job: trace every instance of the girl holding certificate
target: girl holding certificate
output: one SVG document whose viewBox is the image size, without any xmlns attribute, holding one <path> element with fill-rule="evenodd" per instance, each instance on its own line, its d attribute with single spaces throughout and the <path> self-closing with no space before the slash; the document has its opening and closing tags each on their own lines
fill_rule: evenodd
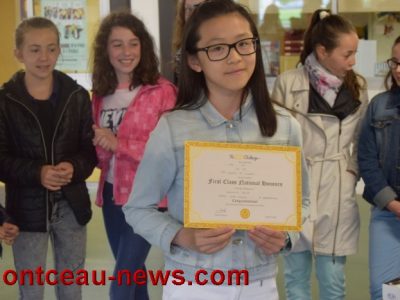
<svg viewBox="0 0 400 300">
<path fill-rule="evenodd" d="M 399 255 L 400 241 L 400 204 L 399 200 L 400 190 L 398 183 L 399 173 L 398 166 L 399 156 L 398 152 L 400 127 L 400 115 L 399 111 L 400 99 L 400 35 L 393 44 L 391 57 L 387 61 L 389 69 L 385 83 L 387 91 L 377 95 L 371 101 L 362 125 L 358 150 L 358 158 L 361 177 L 365 183 L 363 197 L 373 205 L 369 229 L 369 258 L 370 290 L 371 300 L 382 299 L 382 284 L 400 276 L 400 259 Z"/>
<path fill-rule="evenodd" d="M 162 116 L 147 144 L 144 155 L 135 178 L 133 190 L 127 203 L 123 208 L 127 221 L 135 231 L 151 243 L 161 248 L 165 255 L 165 270 L 179 270 L 182 277 L 170 277 L 163 291 L 163 299 L 278 299 L 275 276 L 277 272 L 277 254 L 284 249 L 288 249 L 297 242 L 298 234 L 277 231 L 261 226 L 248 231 L 238 230 L 228 227 L 209 229 L 184 228 L 183 223 L 184 200 L 183 196 L 184 180 L 184 143 L 188 140 L 261 144 L 301 145 L 301 131 L 298 123 L 286 110 L 272 105 L 266 85 L 257 29 L 248 11 L 242 6 L 230 0 L 212 0 L 205 2 L 196 8 L 186 25 L 182 46 L 182 58 L 177 103 L 173 111 Z M 249 285 L 241 277 L 231 286 L 227 280 L 221 285 L 212 285 L 209 275 L 216 270 L 226 273 L 230 270 L 243 270 L 248 272 Z M 167 195 L 169 200 L 169 214 L 157 212 L 157 203 Z M 307 174 L 303 168 L 303 207 L 307 209 Z M 204 281 L 204 274 L 210 284 L 203 285 Z M 203 273 L 199 276 L 200 268 Z"/>
<path fill-rule="evenodd" d="M 277 78 L 273 92 L 273 98 L 288 108 L 301 124 L 303 136 L 304 152 L 310 173 L 311 189 L 310 198 L 311 202 L 310 219 L 305 225 L 301 235 L 300 243 L 293 247 L 293 252 L 285 258 L 285 286 L 288 300 L 311 299 L 310 278 L 313 257 L 315 259 L 317 276 L 319 283 L 320 299 L 345 299 L 345 280 L 344 269 L 347 255 L 356 253 L 359 233 L 359 215 L 355 195 L 355 186 L 358 176 L 356 152 L 360 121 L 365 111 L 368 101 L 363 79 L 352 70 L 358 43 L 358 37 L 352 24 L 338 15 L 332 15 L 326 10 L 318 10 L 313 14 L 310 26 L 305 35 L 304 48 L 300 58 L 302 66 L 282 74 Z"/>
</svg>

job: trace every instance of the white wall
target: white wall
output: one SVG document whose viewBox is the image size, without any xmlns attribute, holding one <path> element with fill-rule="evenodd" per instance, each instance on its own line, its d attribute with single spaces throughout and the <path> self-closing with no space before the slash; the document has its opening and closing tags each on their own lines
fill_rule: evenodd
<svg viewBox="0 0 400 300">
<path fill-rule="evenodd" d="M 159 56 L 160 42 L 159 18 L 159 11 L 158 0 L 131 0 L 131 5 L 132 13 L 139 17 L 143 21 L 147 28 L 150 34 L 153 36 L 158 56 Z"/>
</svg>

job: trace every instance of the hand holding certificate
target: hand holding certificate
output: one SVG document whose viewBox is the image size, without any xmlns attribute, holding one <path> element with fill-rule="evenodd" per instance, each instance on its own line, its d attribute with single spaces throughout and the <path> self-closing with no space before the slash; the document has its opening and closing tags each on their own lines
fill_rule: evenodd
<svg viewBox="0 0 400 300">
<path fill-rule="evenodd" d="M 301 170 L 300 147 L 205 142 L 189 141 L 185 143 L 185 168 L 184 191 L 185 195 L 184 218 L 184 227 L 209 228 L 224 226 L 231 226 L 238 229 L 249 229 L 257 226 L 264 225 L 277 230 L 287 230 L 297 231 L 301 230 Z"/>
</svg>

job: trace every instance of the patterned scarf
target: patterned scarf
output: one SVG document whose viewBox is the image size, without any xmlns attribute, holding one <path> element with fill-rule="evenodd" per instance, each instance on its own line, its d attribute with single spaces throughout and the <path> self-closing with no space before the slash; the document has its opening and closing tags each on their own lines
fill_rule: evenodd
<svg viewBox="0 0 400 300">
<path fill-rule="evenodd" d="M 339 78 L 331 73 L 320 64 L 312 52 L 306 59 L 304 65 L 308 73 L 310 82 L 313 87 L 327 102 L 332 108 L 336 98 L 343 81 Z"/>
</svg>

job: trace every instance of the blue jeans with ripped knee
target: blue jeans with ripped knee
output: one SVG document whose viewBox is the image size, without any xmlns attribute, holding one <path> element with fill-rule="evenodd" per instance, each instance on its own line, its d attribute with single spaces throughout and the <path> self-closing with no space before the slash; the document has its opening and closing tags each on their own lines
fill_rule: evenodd
<svg viewBox="0 0 400 300">
<path fill-rule="evenodd" d="M 77 223 L 75 216 L 67 201 L 68 200 L 62 199 L 54 205 L 52 215 L 49 224 L 49 232 L 21 232 L 13 245 L 13 250 L 14 262 L 16 270 L 19 275 L 21 270 L 32 270 L 34 274 L 40 266 L 45 273 L 48 245 L 49 239 L 53 249 L 53 255 L 55 263 L 55 268 L 58 274 L 66 270 L 70 270 L 75 273 L 74 278 L 78 277 L 76 272 L 84 268 L 85 257 L 86 253 L 86 226 L 82 226 Z M 24 284 L 19 284 L 19 299 L 24 300 L 42 300 L 44 296 L 44 284 L 38 284 L 35 276 L 34 285 L 29 284 L 29 279 L 26 275 Z M 82 286 L 77 284 L 66 285 L 62 283 L 55 284 L 56 297 L 60 300 L 78 300 L 82 299 Z M 49 276 L 52 281 L 56 280 L 57 276 Z M 53 265 L 49 267 L 53 270 Z M 45 276 L 42 276 L 43 281 Z"/>
</svg>

